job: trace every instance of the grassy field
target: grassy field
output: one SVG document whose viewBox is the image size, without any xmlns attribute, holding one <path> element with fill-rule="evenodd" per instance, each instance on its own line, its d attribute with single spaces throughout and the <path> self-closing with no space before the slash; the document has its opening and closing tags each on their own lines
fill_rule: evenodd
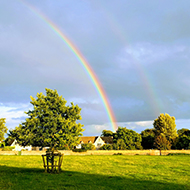
<svg viewBox="0 0 190 190">
<path fill-rule="evenodd" d="M 138 155 L 134 156 L 116 155 L 109 156 L 64 156 L 61 174 L 51 174 L 45 173 L 42 164 L 42 160 L 41 156 L 0 156 L 0 189 L 11 189 L 15 190 L 20 189 L 26 190 L 33 189 L 39 190 L 44 189 L 50 190 L 54 189 L 89 190 L 108 190 L 113 189 L 117 190 L 134 189 L 152 189 L 157 190 L 162 189 L 166 190 L 169 189 L 173 190 L 186 189 L 190 189 L 190 156 L 183 155 L 177 156 L 142 156 Z"/>
</svg>

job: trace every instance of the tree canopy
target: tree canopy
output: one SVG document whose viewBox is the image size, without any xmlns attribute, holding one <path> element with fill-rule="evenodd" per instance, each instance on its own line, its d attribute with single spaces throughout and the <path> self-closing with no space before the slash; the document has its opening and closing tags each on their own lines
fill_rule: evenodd
<svg viewBox="0 0 190 190">
<path fill-rule="evenodd" d="M 142 142 L 143 149 L 150 149 L 154 148 L 155 134 L 155 130 L 153 129 L 145 129 L 145 130 L 141 132 Z"/>
<path fill-rule="evenodd" d="M 178 137 L 176 141 L 175 148 L 178 149 L 190 149 L 190 131 L 189 129 L 185 129 L 183 128 L 177 131 L 179 136 Z"/>
<path fill-rule="evenodd" d="M 5 126 L 6 120 L 5 122 L 5 118 L 0 118 L 0 143 L 3 139 L 4 141 L 4 136 L 7 131 L 7 127 Z"/>
<path fill-rule="evenodd" d="M 122 147 L 124 149 L 142 149 L 141 142 L 142 140 L 141 135 L 134 131 L 126 128 L 127 127 L 118 127 L 118 128 L 115 134 L 114 135 L 114 141 L 117 145 L 118 143 L 118 147 Z"/>
<path fill-rule="evenodd" d="M 113 132 L 110 130 L 103 130 L 101 136 L 106 137 L 113 136 Z"/>
<path fill-rule="evenodd" d="M 154 125 L 156 140 L 155 144 L 157 148 L 164 147 L 165 150 L 166 146 L 168 150 L 169 148 L 176 137 L 178 136 L 175 121 L 175 117 L 171 117 L 169 114 L 165 114 L 164 116 L 163 112 L 156 120 L 155 118 L 153 125 Z M 164 144 L 168 143 L 168 146 L 164 145 Z M 164 143 L 163 146 L 160 144 Z"/>
<path fill-rule="evenodd" d="M 37 93 L 37 98 L 31 97 L 31 102 L 30 102 L 33 106 L 33 110 L 28 110 L 30 111 L 25 112 L 29 117 L 12 132 L 13 136 L 16 138 L 18 143 L 24 146 L 29 145 L 45 147 L 49 147 L 53 149 L 65 146 L 72 147 L 76 145 L 79 141 L 79 136 L 82 136 L 83 127 L 80 123 L 76 123 L 77 120 L 81 120 L 80 111 L 82 109 L 72 103 L 70 106 L 66 106 L 66 100 L 61 96 L 59 96 L 57 90 L 46 89 L 46 96 L 42 93 Z"/>
</svg>

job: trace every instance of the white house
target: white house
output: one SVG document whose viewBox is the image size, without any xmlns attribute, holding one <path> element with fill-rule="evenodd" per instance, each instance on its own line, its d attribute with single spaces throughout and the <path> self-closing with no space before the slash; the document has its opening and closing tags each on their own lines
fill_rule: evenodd
<svg viewBox="0 0 190 190">
<path fill-rule="evenodd" d="M 21 146 L 17 143 L 16 138 L 10 145 L 10 146 L 14 146 L 15 148 L 14 147 L 13 151 L 17 151 L 26 150 L 31 151 L 32 150 L 32 146 L 31 145 L 29 146 L 24 146 L 26 147 Z"/>
<path fill-rule="evenodd" d="M 79 149 L 81 148 L 81 144 L 87 143 L 91 143 L 95 145 L 96 149 L 98 149 L 105 144 L 113 144 L 113 138 L 111 137 L 104 137 L 96 136 L 92 136 L 90 137 L 80 137 L 80 144 L 77 145 L 76 148 Z"/>
</svg>

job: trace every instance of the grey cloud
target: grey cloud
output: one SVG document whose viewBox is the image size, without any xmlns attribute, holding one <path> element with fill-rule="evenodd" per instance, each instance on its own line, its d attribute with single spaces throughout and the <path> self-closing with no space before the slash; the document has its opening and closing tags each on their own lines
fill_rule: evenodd
<svg viewBox="0 0 190 190">
<path fill-rule="evenodd" d="M 107 94 L 109 100 L 119 122 L 153 120 L 162 112 L 166 112 L 180 119 L 187 119 L 189 110 L 189 86 L 190 82 L 189 75 L 190 48 L 189 27 L 188 22 L 190 15 L 188 1 L 129 1 L 81 1 L 40 1 L 34 0 L 29 2 L 57 25 L 79 49 L 94 70 Z M 72 101 L 77 103 L 82 109 L 83 124 L 89 127 L 87 133 L 99 131 L 102 125 L 108 121 L 108 117 L 99 95 L 86 72 L 77 58 L 64 42 L 55 33 L 50 27 L 21 2 L 13 1 L 0 1 L 0 51 L 0 67 L 1 71 L 0 84 L 0 101 L 4 103 L 13 102 L 30 103 L 30 95 L 35 97 L 37 92 L 45 92 L 45 88 L 57 89 L 59 94 L 63 96 L 68 102 Z M 97 104 L 92 102 L 97 99 Z"/>
</svg>

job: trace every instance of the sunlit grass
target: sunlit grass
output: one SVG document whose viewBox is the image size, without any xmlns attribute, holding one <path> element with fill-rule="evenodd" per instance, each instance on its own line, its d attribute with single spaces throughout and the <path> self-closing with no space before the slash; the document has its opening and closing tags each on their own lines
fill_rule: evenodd
<svg viewBox="0 0 190 190">
<path fill-rule="evenodd" d="M 44 172 L 41 156 L 0 156 L 0 189 L 86 189 L 84 190 L 93 189 L 167 189 L 190 189 L 189 180 L 190 182 L 190 161 L 189 163 L 190 156 L 142 156 L 138 155 L 134 156 L 113 155 L 111 156 L 64 156 L 62 167 L 62 172 L 59 174 L 48 174 Z"/>
</svg>

